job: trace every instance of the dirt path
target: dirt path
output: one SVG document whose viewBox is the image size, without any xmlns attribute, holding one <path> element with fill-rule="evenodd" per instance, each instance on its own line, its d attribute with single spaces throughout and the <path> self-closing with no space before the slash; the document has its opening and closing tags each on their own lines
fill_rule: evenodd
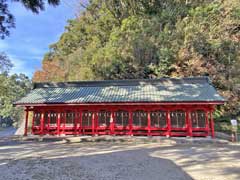
<svg viewBox="0 0 240 180">
<path fill-rule="evenodd" d="M 147 179 L 152 180 L 186 180 L 190 179 L 203 180 L 226 180 L 240 180 L 240 155 L 239 146 L 221 145 L 204 145 L 198 146 L 194 145 L 162 145 L 158 143 L 152 143 L 146 144 L 98 142 L 99 143 L 79 143 L 67 144 L 48 142 L 49 143 L 31 142 L 6 142 L 7 140 L 0 141 L 0 170 L 2 179 L 72 179 L 89 180 L 94 179 L 110 180 L 114 179 L 127 180 L 134 180 L 136 179 L 143 180 Z"/>
</svg>

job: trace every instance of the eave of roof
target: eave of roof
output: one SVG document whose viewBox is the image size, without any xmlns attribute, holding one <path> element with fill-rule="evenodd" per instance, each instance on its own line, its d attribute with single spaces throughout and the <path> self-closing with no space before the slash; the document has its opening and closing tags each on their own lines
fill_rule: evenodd
<svg viewBox="0 0 240 180">
<path fill-rule="evenodd" d="M 220 105 L 225 103 L 227 101 L 191 101 L 187 102 L 121 102 L 107 103 L 109 102 L 98 103 L 92 102 L 94 103 L 38 103 L 20 104 L 15 104 L 13 105 L 20 106 L 57 106 L 105 106 L 110 105 L 108 106 L 121 105 L 130 105 L 128 106 L 135 105 L 144 105 L 142 106 L 149 105 Z"/>
</svg>

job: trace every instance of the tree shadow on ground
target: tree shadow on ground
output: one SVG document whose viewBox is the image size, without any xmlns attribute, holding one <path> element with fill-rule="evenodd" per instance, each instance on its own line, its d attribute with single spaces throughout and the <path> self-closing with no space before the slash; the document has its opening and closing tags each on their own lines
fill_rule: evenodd
<svg viewBox="0 0 240 180">
<path fill-rule="evenodd" d="M 187 170 L 188 173 L 193 174 L 198 173 L 196 174 L 201 174 L 206 177 L 212 177 L 216 178 L 225 179 L 233 179 L 240 180 L 240 165 L 239 161 L 240 157 L 240 146 L 235 146 L 218 144 L 206 145 L 202 144 L 200 145 L 190 145 L 174 146 L 170 148 L 168 147 L 159 148 L 159 149 L 151 152 L 150 155 L 154 157 L 166 157 L 182 167 L 183 169 Z M 208 178 L 206 179 L 212 179 Z"/>
<path fill-rule="evenodd" d="M 72 143 L 44 142 L 26 142 L 28 143 L 13 144 L 0 146 L 0 170 L 2 177 L 7 177 L 7 175 L 12 174 L 11 177 L 17 175 L 18 179 L 69 179 L 70 175 L 74 179 L 147 179 L 190 179 L 192 178 L 176 165 L 177 164 L 185 170 L 197 167 L 190 172 L 201 174 L 208 176 L 208 171 L 212 171 L 219 177 L 234 177 L 230 179 L 240 179 L 239 166 L 238 160 L 240 156 L 239 146 L 232 146 L 224 144 L 207 144 L 193 145 L 189 144 L 179 145 L 161 145 L 161 143 L 148 143 L 144 144 L 121 142 L 94 142 Z M 231 164 L 224 164 L 227 162 Z"/>
<path fill-rule="evenodd" d="M 55 158 L 42 157 L 44 156 L 31 158 L 31 157 L 18 160 L 11 160 L 2 164 L 0 162 L 0 167 L 1 177 L 4 179 L 47 179 L 51 180 L 55 179 L 94 180 L 98 179 L 103 180 L 111 180 L 115 179 L 122 180 L 135 180 L 133 179 L 144 180 L 148 179 L 155 180 L 191 180 L 192 178 L 180 168 L 171 161 L 166 159 L 153 157 L 149 156 L 148 151 L 139 149 L 137 150 L 131 150 L 101 154 L 82 156 Z M 69 152 L 70 155 L 73 152 Z"/>
</svg>

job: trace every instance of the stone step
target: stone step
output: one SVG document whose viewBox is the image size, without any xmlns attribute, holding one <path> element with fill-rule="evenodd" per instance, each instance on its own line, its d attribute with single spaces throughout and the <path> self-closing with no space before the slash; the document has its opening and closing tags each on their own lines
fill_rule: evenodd
<svg viewBox="0 0 240 180">
<path fill-rule="evenodd" d="M 70 143 L 91 142 L 116 142 L 121 143 L 119 142 L 136 143 L 151 143 L 174 144 L 226 144 L 230 143 L 229 141 L 215 138 L 215 139 L 210 138 L 212 137 L 200 138 L 196 137 L 192 138 L 186 137 L 171 137 L 171 138 L 156 136 L 151 137 L 145 136 L 111 136 L 107 135 L 97 136 L 91 137 L 93 136 L 47 136 L 49 135 L 42 136 L 34 135 L 30 135 L 25 137 L 23 136 L 19 137 L 20 142 L 21 141 L 31 141 L 52 142 L 57 142 Z"/>
</svg>

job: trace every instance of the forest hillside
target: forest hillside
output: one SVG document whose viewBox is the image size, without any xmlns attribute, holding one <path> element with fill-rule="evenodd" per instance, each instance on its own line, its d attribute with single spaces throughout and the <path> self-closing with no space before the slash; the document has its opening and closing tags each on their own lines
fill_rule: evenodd
<svg viewBox="0 0 240 180">
<path fill-rule="evenodd" d="M 42 63 L 42 69 L 35 72 L 33 81 L 64 81 L 87 80 L 113 79 L 150 78 L 173 77 L 208 76 L 217 89 L 228 101 L 226 105 L 217 110 L 215 114 L 215 118 L 228 122 L 230 118 L 240 118 L 240 0 L 201 0 L 197 1 L 193 0 L 140 0 L 136 1 L 132 0 L 91 0 L 85 10 L 79 13 L 78 17 L 69 21 L 66 30 L 55 44 L 50 45 L 50 50 L 46 53 Z"/>
</svg>

